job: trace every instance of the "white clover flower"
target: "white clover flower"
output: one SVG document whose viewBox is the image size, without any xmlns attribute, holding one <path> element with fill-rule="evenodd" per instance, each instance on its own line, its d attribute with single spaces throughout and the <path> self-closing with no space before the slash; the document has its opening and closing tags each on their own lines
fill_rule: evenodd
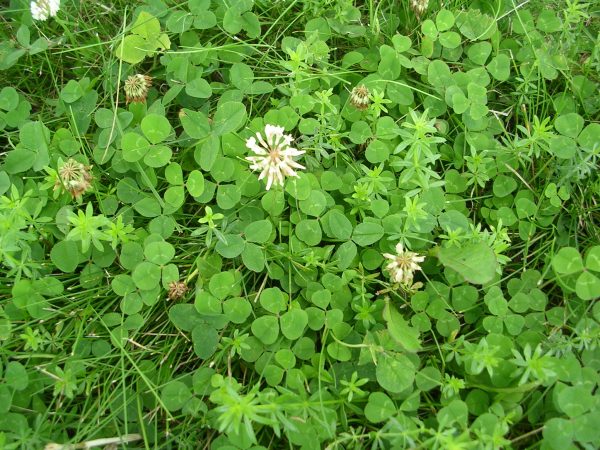
<svg viewBox="0 0 600 450">
<path fill-rule="evenodd" d="M 266 177 L 267 181 L 266 189 L 269 190 L 274 183 L 283 186 L 285 176 L 297 177 L 298 175 L 294 169 L 305 169 L 305 167 L 295 161 L 293 157 L 300 156 L 306 152 L 289 146 L 293 140 L 292 136 L 284 134 L 284 128 L 267 124 L 264 131 L 265 138 L 258 131 L 255 137 L 248 138 L 246 142 L 246 147 L 253 151 L 255 155 L 244 158 L 251 162 L 250 169 L 254 171 L 260 171 L 259 180 Z"/>
<path fill-rule="evenodd" d="M 48 19 L 48 17 L 55 17 L 60 7 L 60 0 L 35 0 L 30 2 L 30 9 L 33 19 L 36 20 L 44 21 Z"/>
<path fill-rule="evenodd" d="M 414 12 L 417 17 L 420 17 L 426 10 L 428 8 L 429 0 L 411 0 L 410 5 Z"/>
<path fill-rule="evenodd" d="M 386 253 L 382 256 L 392 261 L 385 267 L 390 274 L 391 279 L 395 282 L 409 286 L 413 284 L 414 271 L 421 270 L 419 263 L 423 262 L 425 258 L 417 253 L 409 251 L 405 251 L 402 243 L 398 243 L 396 246 L 397 255 Z"/>
</svg>

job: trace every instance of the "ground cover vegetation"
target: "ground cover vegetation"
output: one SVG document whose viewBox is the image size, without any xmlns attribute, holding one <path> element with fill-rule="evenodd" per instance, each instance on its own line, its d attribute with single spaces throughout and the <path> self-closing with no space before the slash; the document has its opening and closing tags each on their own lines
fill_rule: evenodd
<svg viewBox="0 0 600 450">
<path fill-rule="evenodd" d="M 4 0 L 0 18 L 0 448 L 62 450 L 78 448 L 237 449 L 291 448 L 308 449 L 592 449 L 600 447 L 600 303 L 599 177 L 600 127 L 598 4 L 576 0 L 375 1 L 371 0 L 146 0 L 140 1 Z"/>
</svg>

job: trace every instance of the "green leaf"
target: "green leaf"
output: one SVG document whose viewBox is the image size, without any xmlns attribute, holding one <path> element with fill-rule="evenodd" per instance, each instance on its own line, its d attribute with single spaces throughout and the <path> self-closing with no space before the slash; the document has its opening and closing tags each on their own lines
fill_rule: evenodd
<svg viewBox="0 0 600 450">
<path fill-rule="evenodd" d="M 242 253 L 242 260 L 245 266 L 249 269 L 255 272 L 262 272 L 264 269 L 266 261 L 265 252 L 262 248 L 257 245 L 253 243 L 247 242 Z"/>
<path fill-rule="evenodd" d="M 60 270 L 67 273 L 73 272 L 76 268 L 79 262 L 79 258 L 80 254 L 76 242 L 72 241 L 64 240 L 56 243 L 52 248 L 50 253 L 50 257 L 55 266 Z"/>
<path fill-rule="evenodd" d="M 364 144 L 368 139 L 372 137 L 372 131 L 370 127 L 366 122 L 362 121 L 357 121 L 352 124 L 350 133 L 349 137 L 352 142 L 356 144 Z"/>
<path fill-rule="evenodd" d="M 355 228 L 352 235 L 352 240 L 360 246 L 364 247 L 372 244 L 378 241 L 383 237 L 384 233 L 384 228 L 380 224 L 376 223 L 368 222 L 363 222 L 365 223 L 358 224 Z"/>
<path fill-rule="evenodd" d="M 261 204 L 262 208 L 272 216 L 275 217 L 279 216 L 282 213 L 286 206 L 284 198 L 284 192 L 277 190 L 269 190 L 261 199 Z"/>
<path fill-rule="evenodd" d="M 493 185 L 493 191 L 495 196 L 500 197 L 505 197 L 514 191 L 517 187 L 517 183 L 514 178 L 503 174 L 499 174 L 494 180 Z"/>
<path fill-rule="evenodd" d="M 578 136 L 577 141 L 582 148 L 589 152 L 594 152 L 598 142 L 600 141 L 600 124 L 596 123 L 589 123 Z"/>
<path fill-rule="evenodd" d="M 576 285 L 576 292 L 577 296 L 583 300 L 592 300 L 600 297 L 600 278 L 587 271 L 580 274 L 577 280 Z"/>
<path fill-rule="evenodd" d="M 247 299 L 239 297 L 235 297 L 227 300 L 223 303 L 223 312 L 227 319 L 233 323 L 237 324 L 241 324 L 245 322 L 252 312 L 252 305 Z"/>
<path fill-rule="evenodd" d="M 245 105 L 239 102 L 231 101 L 229 102 L 225 102 L 219 105 L 214 117 L 213 128 L 214 133 L 219 136 L 236 131 L 243 126 L 246 121 L 247 115 Z"/>
<path fill-rule="evenodd" d="M 207 322 L 203 318 L 197 311 L 194 305 L 190 304 L 177 304 L 169 309 L 169 319 L 176 327 L 184 331 L 191 332 L 196 325 L 203 325 Z"/>
<path fill-rule="evenodd" d="M 575 418 L 583 414 L 592 408 L 595 402 L 592 394 L 588 388 L 580 385 L 581 386 L 566 386 L 558 392 L 557 399 L 557 403 L 561 410 L 571 418 Z"/>
<path fill-rule="evenodd" d="M 147 45 L 147 41 L 143 37 L 136 35 L 127 35 L 118 46 L 116 50 L 116 54 L 118 58 L 130 64 L 136 64 L 144 60 L 147 53 L 146 49 Z"/>
<path fill-rule="evenodd" d="M 161 206 L 155 198 L 146 197 L 134 203 L 134 207 L 137 212 L 144 217 L 156 217 L 161 215 Z"/>
<path fill-rule="evenodd" d="M 399 393 L 412 386 L 415 375 L 415 368 L 406 356 L 399 354 L 392 355 L 383 353 L 379 358 L 376 370 L 376 376 L 378 384 L 390 393 Z"/>
<path fill-rule="evenodd" d="M 75 80 L 70 80 L 63 88 L 60 94 L 60 98 L 66 103 L 73 103 L 80 99 L 84 94 L 84 92 L 80 84 Z"/>
<path fill-rule="evenodd" d="M 555 121 L 554 126 L 559 133 L 565 136 L 570 137 L 575 139 L 580 133 L 583 129 L 584 125 L 584 120 L 579 114 L 575 113 L 569 113 L 559 116 Z"/>
<path fill-rule="evenodd" d="M 271 345 L 276 341 L 279 334 L 279 323 L 277 318 L 273 316 L 263 316 L 254 320 L 251 326 L 252 333 L 261 341 L 266 345 Z"/>
<path fill-rule="evenodd" d="M 338 261 L 337 264 L 339 268 L 343 270 L 349 267 L 352 263 L 357 254 L 357 248 L 354 242 L 348 241 L 339 246 L 335 254 L 334 255 L 334 259 Z"/>
<path fill-rule="evenodd" d="M 201 76 L 197 76 L 197 77 L 187 82 L 185 87 L 185 91 L 188 95 L 192 97 L 204 99 L 209 98 L 212 94 L 212 89 L 209 83 Z"/>
<path fill-rule="evenodd" d="M 496 80 L 501 81 L 505 81 L 509 79 L 510 73 L 510 58 L 504 54 L 500 54 L 495 56 L 486 67 L 489 72 Z"/>
<path fill-rule="evenodd" d="M 432 20 L 428 19 L 425 19 L 421 24 L 421 30 L 424 35 L 429 38 L 433 40 L 437 39 L 438 32 L 437 28 L 435 24 Z"/>
<path fill-rule="evenodd" d="M 199 170 L 194 170 L 189 173 L 188 178 L 186 182 L 186 187 L 189 193 L 194 197 L 199 197 L 204 192 L 205 182 L 204 177 Z"/>
<path fill-rule="evenodd" d="M 273 229 L 272 223 L 267 219 L 253 222 L 246 226 L 244 233 L 247 241 L 251 242 L 260 243 L 262 244 L 267 242 L 271 236 Z"/>
<path fill-rule="evenodd" d="M 170 123 L 165 117 L 157 114 L 149 114 L 141 121 L 141 128 L 144 135 L 152 144 L 156 144 L 165 140 L 170 134 L 172 130 Z"/>
<path fill-rule="evenodd" d="M 192 339 L 194 352 L 200 359 L 208 359 L 214 354 L 217 349 L 219 341 L 219 334 L 216 329 L 213 328 L 206 325 L 197 325 L 192 331 Z"/>
<path fill-rule="evenodd" d="M 245 243 L 244 239 L 240 235 L 225 234 L 224 238 L 226 242 L 219 240 L 215 247 L 216 251 L 222 256 L 229 259 L 234 258 L 238 256 L 243 252 Z"/>
<path fill-rule="evenodd" d="M 234 275 L 230 272 L 222 272 L 216 274 L 212 276 L 209 282 L 209 289 L 212 295 L 214 295 L 217 299 L 222 300 L 226 298 L 230 293 L 235 284 L 235 279 Z"/>
<path fill-rule="evenodd" d="M 222 302 L 218 299 L 206 291 L 201 290 L 196 293 L 194 304 L 197 312 L 203 315 L 210 316 L 220 315 L 222 312 Z"/>
<path fill-rule="evenodd" d="M 450 69 L 447 64 L 443 61 L 435 59 L 428 66 L 427 71 L 429 82 L 434 86 L 440 88 L 449 86 L 455 83 L 451 74 Z"/>
<path fill-rule="evenodd" d="M 407 351 L 411 353 L 418 352 L 421 348 L 420 335 L 419 330 L 410 326 L 400 313 L 391 305 L 390 301 L 386 299 L 385 305 L 383 311 L 383 317 L 387 324 L 388 331 L 394 340 L 402 346 Z"/>
<path fill-rule="evenodd" d="M 497 25 L 494 18 L 486 14 L 481 13 L 480 10 L 474 8 L 462 12 L 456 16 L 456 24 L 461 32 L 467 39 L 472 40 L 487 39 L 493 35 L 497 30 Z"/>
<path fill-rule="evenodd" d="M 4 382 L 10 387 L 18 391 L 21 391 L 27 388 L 29 381 L 28 374 L 26 368 L 20 363 L 16 361 L 10 361 L 6 366 L 4 377 Z"/>
<path fill-rule="evenodd" d="M 132 273 L 132 277 L 137 287 L 141 290 L 150 290 L 155 288 L 159 285 L 161 277 L 161 272 L 160 267 L 153 263 L 144 261 L 137 266 Z"/>
<path fill-rule="evenodd" d="M 183 172 L 180 165 L 177 163 L 170 163 L 165 169 L 165 177 L 168 182 L 172 185 L 183 185 Z"/>
<path fill-rule="evenodd" d="M 210 125 L 207 117 L 201 112 L 188 109 L 183 109 L 180 116 L 180 120 L 185 131 L 192 139 L 201 139 L 206 137 L 210 131 Z"/>
<path fill-rule="evenodd" d="M 311 301 L 317 306 L 322 309 L 326 309 L 330 304 L 332 295 L 330 291 L 326 289 L 322 289 L 313 293 L 311 297 Z"/>
<path fill-rule="evenodd" d="M 365 156 L 368 161 L 374 164 L 384 162 L 388 160 L 390 154 L 390 150 L 389 146 L 385 143 L 379 140 L 375 139 L 370 142 L 365 153 Z"/>
<path fill-rule="evenodd" d="M 33 166 L 36 159 L 36 153 L 32 150 L 17 147 L 17 148 L 8 151 L 4 160 L 3 169 L 10 174 L 22 173 L 28 170 Z"/>
<path fill-rule="evenodd" d="M 573 438 L 573 426 L 570 420 L 559 418 L 552 418 L 545 422 L 542 433 L 543 433 L 544 441 L 549 448 L 556 450 L 570 449 Z"/>
<path fill-rule="evenodd" d="M 15 88 L 8 86 L 1 89 L 0 92 L 0 109 L 6 111 L 10 111 L 16 109 L 18 105 L 19 101 L 19 96 Z"/>
<path fill-rule="evenodd" d="M 395 49 L 387 45 L 381 45 L 379 49 L 380 53 L 380 60 L 378 68 L 378 72 L 383 79 L 390 80 L 396 80 L 400 75 L 402 67 L 396 53 Z"/>
<path fill-rule="evenodd" d="M 324 216 L 323 220 L 327 220 L 328 224 L 328 229 L 327 231 L 331 233 L 331 237 L 341 240 L 347 240 L 351 237 L 353 228 L 351 222 L 345 215 L 340 212 L 336 210 L 332 210 Z"/>
<path fill-rule="evenodd" d="M 274 287 L 275 288 L 267 288 L 262 291 L 259 298 L 259 302 L 264 309 L 274 314 L 277 314 L 285 309 L 287 305 L 286 297 L 282 291 L 278 288 Z"/>
<path fill-rule="evenodd" d="M 321 241 L 322 237 L 322 233 L 320 225 L 318 221 L 309 219 L 304 219 L 299 222 L 296 226 L 295 231 L 297 237 L 308 245 L 310 246 L 314 246 L 318 245 Z"/>
<path fill-rule="evenodd" d="M 600 246 L 597 245 L 589 249 L 586 258 L 585 263 L 585 267 L 589 270 L 595 271 L 596 272 L 600 272 Z"/>
<path fill-rule="evenodd" d="M 460 46 L 461 42 L 461 38 L 458 33 L 453 31 L 448 31 L 450 32 L 446 32 L 440 33 L 438 38 L 441 45 L 446 48 L 454 49 Z"/>
<path fill-rule="evenodd" d="M 145 11 L 141 11 L 131 29 L 131 34 L 127 35 L 117 48 L 116 53 L 117 57 L 131 64 L 136 64 L 142 61 L 147 55 L 151 55 L 158 49 L 163 50 L 171 46 L 169 38 L 165 33 L 161 34 L 160 23 L 156 17 Z"/>
<path fill-rule="evenodd" d="M 241 63 L 234 63 L 230 70 L 230 75 L 231 83 L 236 87 L 245 93 L 249 89 L 253 82 L 254 78 L 254 74 L 251 68 L 247 64 Z"/>
<path fill-rule="evenodd" d="M 374 392 L 370 394 L 366 407 L 364 410 L 365 416 L 369 422 L 376 423 L 384 422 L 398 412 L 392 400 L 383 392 Z"/>
<path fill-rule="evenodd" d="M 537 18 L 537 29 L 546 33 L 551 33 L 556 32 L 561 30 L 562 26 L 561 20 L 557 17 L 558 13 L 552 9 L 546 10 L 541 10 Z"/>
<path fill-rule="evenodd" d="M 161 241 L 153 242 L 147 244 L 144 248 L 144 254 L 147 260 L 155 264 L 160 265 L 164 265 L 171 261 L 175 254 L 175 249 L 172 245 L 167 242 Z"/>
<path fill-rule="evenodd" d="M 121 138 L 121 147 L 123 151 L 123 159 L 128 162 L 136 162 L 143 158 L 150 149 L 150 143 L 142 136 L 133 132 L 128 132 Z"/>
<path fill-rule="evenodd" d="M 453 27 L 455 20 L 454 14 L 450 11 L 445 9 L 441 9 L 436 16 L 436 24 L 437 30 L 441 32 L 446 31 Z"/>
<path fill-rule="evenodd" d="M 584 269 L 583 262 L 580 253 L 574 247 L 563 247 L 552 257 L 552 267 L 558 274 L 569 275 L 580 272 Z"/>
<path fill-rule="evenodd" d="M 122 299 L 121 304 L 121 309 L 125 315 L 137 314 L 143 307 L 143 302 L 140 294 L 134 292 L 128 294 Z"/>
<path fill-rule="evenodd" d="M 293 309 L 283 314 L 280 318 L 280 325 L 282 334 L 288 339 L 292 340 L 296 340 L 302 336 L 308 323 L 308 315 L 303 309 Z"/>
<path fill-rule="evenodd" d="M 164 386 L 161 392 L 161 402 L 168 411 L 173 412 L 182 408 L 192 397 L 192 393 L 186 384 L 180 381 L 173 380 Z"/>
<path fill-rule="evenodd" d="M 481 243 L 468 244 L 461 246 L 443 247 L 439 249 L 438 256 L 443 265 L 452 269 L 459 273 L 466 281 L 476 284 L 485 284 L 492 280 L 495 276 L 498 263 L 494 252 L 487 244 L 480 242 Z"/>
<path fill-rule="evenodd" d="M 299 202 L 299 206 L 301 211 L 310 216 L 319 217 L 325 210 L 327 206 L 327 200 L 324 193 L 319 190 L 312 190 L 310 193 L 308 198 Z"/>
<path fill-rule="evenodd" d="M 470 46 L 467 52 L 469 59 L 478 65 L 484 65 L 492 51 L 492 46 L 487 40 L 482 42 L 476 43 Z"/>
<path fill-rule="evenodd" d="M 241 195 L 241 191 L 239 186 L 232 184 L 223 184 L 218 186 L 216 198 L 217 204 L 220 208 L 224 210 L 228 210 L 233 208 L 240 203 Z"/>
<path fill-rule="evenodd" d="M 567 136 L 557 135 L 550 139 L 549 147 L 549 151 L 553 154 L 559 158 L 564 159 L 571 159 L 577 154 L 578 148 L 575 140 Z"/>
</svg>

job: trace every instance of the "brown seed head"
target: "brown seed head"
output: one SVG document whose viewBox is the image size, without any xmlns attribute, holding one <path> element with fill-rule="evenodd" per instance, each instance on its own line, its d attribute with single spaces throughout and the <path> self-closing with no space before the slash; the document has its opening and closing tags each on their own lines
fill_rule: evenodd
<svg viewBox="0 0 600 450">
<path fill-rule="evenodd" d="M 169 300 L 176 300 L 182 298 L 187 292 L 189 288 L 185 282 L 181 281 L 172 281 L 169 286 L 168 296 Z"/>
</svg>

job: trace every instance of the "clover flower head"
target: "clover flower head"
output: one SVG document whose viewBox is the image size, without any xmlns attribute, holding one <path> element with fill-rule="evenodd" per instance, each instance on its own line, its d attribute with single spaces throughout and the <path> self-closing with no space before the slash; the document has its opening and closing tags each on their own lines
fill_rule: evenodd
<svg viewBox="0 0 600 450">
<path fill-rule="evenodd" d="M 187 293 L 189 289 L 186 283 L 182 281 L 173 281 L 169 283 L 168 298 L 170 300 L 176 300 L 181 298 Z"/>
<path fill-rule="evenodd" d="M 350 103 L 359 110 L 363 110 L 367 109 L 370 102 L 369 95 L 370 93 L 368 89 L 365 85 L 360 85 L 354 87 L 351 92 L 350 99 Z"/>
<path fill-rule="evenodd" d="M 91 166 L 87 166 L 79 162 L 72 158 L 69 158 L 65 163 L 59 161 L 59 165 L 58 171 L 59 179 L 55 181 L 54 190 L 59 190 L 63 188 L 69 192 L 74 198 L 79 197 L 84 193 L 91 188 L 91 182 L 93 179 L 91 172 Z"/>
<path fill-rule="evenodd" d="M 264 138 L 262 133 L 257 132 L 255 137 L 250 137 L 246 142 L 246 147 L 250 149 L 255 154 L 244 158 L 252 163 L 249 168 L 254 171 L 260 171 L 259 180 L 265 178 L 267 181 L 266 189 L 269 190 L 273 184 L 283 186 L 285 177 L 297 177 L 298 175 L 294 169 L 306 169 L 292 158 L 302 155 L 305 151 L 294 148 L 290 146 L 293 141 L 292 136 L 284 134 L 284 128 L 267 124 L 264 131 Z"/>
<path fill-rule="evenodd" d="M 124 88 L 126 96 L 126 103 L 137 102 L 142 103 L 146 101 L 147 96 L 149 88 L 152 86 L 152 78 L 149 76 L 140 74 L 136 74 L 128 77 L 124 84 Z"/>
<path fill-rule="evenodd" d="M 420 17 L 426 10 L 428 8 L 429 0 L 411 0 L 410 5 L 413 11 L 417 17 Z"/>
<path fill-rule="evenodd" d="M 421 270 L 420 263 L 424 261 L 425 257 L 410 251 L 405 251 L 401 242 L 396 245 L 396 254 L 385 253 L 382 255 L 390 261 L 386 267 L 387 270 L 390 274 L 390 276 L 393 281 L 404 285 L 413 286 L 413 281 L 414 271 Z"/>
<path fill-rule="evenodd" d="M 45 21 L 50 17 L 55 17 L 60 7 L 60 0 L 35 0 L 30 2 L 30 9 L 33 20 Z"/>
</svg>

